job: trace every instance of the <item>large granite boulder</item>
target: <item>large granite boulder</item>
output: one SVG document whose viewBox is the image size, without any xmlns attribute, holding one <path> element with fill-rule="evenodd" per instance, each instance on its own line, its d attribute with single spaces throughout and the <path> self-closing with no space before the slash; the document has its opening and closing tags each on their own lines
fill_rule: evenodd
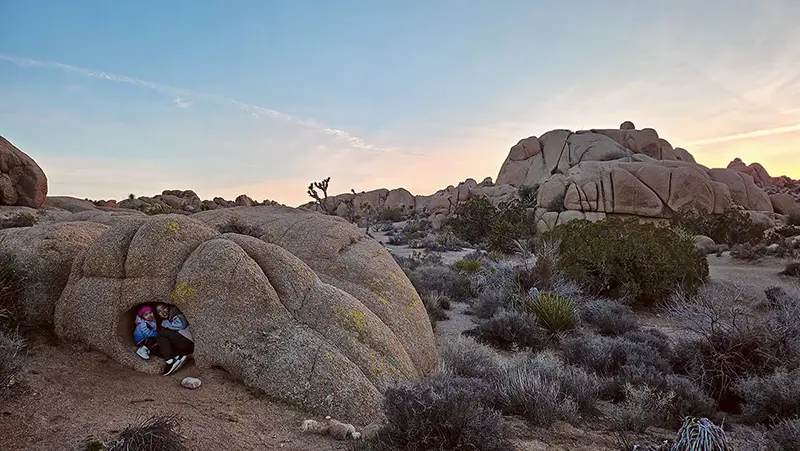
<svg viewBox="0 0 800 451">
<path fill-rule="evenodd" d="M 74 258 L 90 244 L 109 228 L 106 225 L 86 222 L 54 222 L 25 227 L 16 227 L 0 231 L 0 256 L 13 258 L 13 264 L 17 274 L 22 280 L 22 290 L 17 301 L 22 321 L 28 325 L 45 329 L 52 329 L 55 305 L 67 283 Z"/>
<path fill-rule="evenodd" d="M 381 245 L 341 218 L 279 207 L 240 207 L 191 215 L 164 215 L 120 221 L 75 258 L 70 277 L 55 310 L 55 330 L 61 338 L 82 342 L 122 363 L 142 371 L 157 372 L 157 363 L 137 358 L 131 338 L 135 308 L 144 303 L 160 301 L 177 305 L 190 321 L 196 345 L 194 357 L 199 368 L 220 367 L 247 384 L 265 391 L 268 395 L 309 410 L 366 423 L 380 417 L 380 394 L 389 387 L 433 372 L 438 362 L 432 330 L 419 296 L 398 265 Z"/>
<path fill-rule="evenodd" d="M 39 208 L 45 203 L 48 189 L 47 179 L 45 174 L 35 161 L 0 135 L 0 205 L 27 206 L 25 207 Z"/>
</svg>

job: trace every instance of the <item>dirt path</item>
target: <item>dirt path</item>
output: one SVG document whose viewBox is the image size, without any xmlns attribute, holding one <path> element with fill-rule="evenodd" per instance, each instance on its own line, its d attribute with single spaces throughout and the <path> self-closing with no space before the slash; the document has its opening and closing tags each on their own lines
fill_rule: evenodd
<svg viewBox="0 0 800 451">
<path fill-rule="evenodd" d="M 96 353 L 75 350 L 68 347 L 34 343 L 29 350 L 15 388 L 16 396 L 0 406 L 0 448 L 11 450 L 78 450 L 88 435 L 107 439 L 131 423 L 140 421 L 156 413 L 177 414 L 187 449 L 194 451 L 241 450 L 345 450 L 347 445 L 324 437 L 299 433 L 299 425 L 307 416 L 269 401 L 229 378 L 225 372 L 218 370 L 200 372 L 192 364 L 170 377 L 154 376 L 134 372 Z M 195 391 L 182 388 L 179 381 L 186 376 L 200 377 L 203 385 Z"/>
</svg>

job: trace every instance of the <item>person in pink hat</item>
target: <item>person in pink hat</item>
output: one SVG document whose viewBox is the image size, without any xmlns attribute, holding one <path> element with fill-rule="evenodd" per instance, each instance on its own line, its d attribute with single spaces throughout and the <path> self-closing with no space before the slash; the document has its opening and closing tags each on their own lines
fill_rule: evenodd
<svg viewBox="0 0 800 451">
<path fill-rule="evenodd" d="M 157 324 L 152 307 L 145 305 L 140 307 L 135 318 L 135 327 L 133 335 L 134 341 L 139 348 L 136 351 L 138 355 L 144 359 L 149 359 L 151 354 L 158 346 L 158 335 Z"/>
</svg>

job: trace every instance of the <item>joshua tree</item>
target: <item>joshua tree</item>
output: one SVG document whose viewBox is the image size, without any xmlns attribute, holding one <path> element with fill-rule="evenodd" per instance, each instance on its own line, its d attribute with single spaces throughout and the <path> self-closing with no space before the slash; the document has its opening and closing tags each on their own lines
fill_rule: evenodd
<svg viewBox="0 0 800 451">
<path fill-rule="evenodd" d="M 328 196 L 327 191 L 329 186 L 330 178 L 331 177 L 327 177 L 320 182 L 312 182 L 308 187 L 307 193 L 316 201 L 322 210 L 328 214 L 334 214 L 329 210 L 328 201 L 327 203 Z M 318 189 L 323 193 L 321 198 L 317 190 Z"/>
</svg>

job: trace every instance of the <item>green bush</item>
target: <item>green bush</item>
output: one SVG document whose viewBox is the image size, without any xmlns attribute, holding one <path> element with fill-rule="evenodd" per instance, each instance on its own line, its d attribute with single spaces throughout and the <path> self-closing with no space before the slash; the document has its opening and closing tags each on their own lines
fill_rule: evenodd
<svg viewBox="0 0 800 451">
<path fill-rule="evenodd" d="M 471 272 L 475 272 L 481 269 L 482 265 L 480 261 L 476 259 L 469 259 L 465 258 L 458 261 L 456 261 L 454 265 L 456 269 L 463 271 Z"/>
<path fill-rule="evenodd" d="M 726 244 L 730 246 L 747 243 L 754 244 L 762 240 L 764 236 L 765 226 L 754 223 L 750 216 L 742 210 L 730 209 L 721 214 L 702 214 L 690 211 L 678 213 L 672 218 L 672 225 L 693 235 L 702 235 L 710 237 L 718 244 Z"/>
<path fill-rule="evenodd" d="M 497 374 L 502 366 L 502 361 L 497 351 L 486 345 L 479 343 L 470 337 L 462 336 L 458 336 L 453 340 L 449 340 L 443 343 L 441 351 L 441 357 L 447 369 L 457 376 L 471 378 L 485 379 Z"/>
<path fill-rule="evenodd" d="M 524 205 L 518 200 L 501 203 L 497 206 L 493 205 L 489 199 L 484 196 L 472 198 L 457 207 L 451 217 L 444 221 L 442 225 L 443 230 L 452 232 L 456 237 L 474 245 L 487 244 L 491 250 L 510 254 L 514 249 L 513 240 L 532 236 L 536 233 L 534 226 Z"/>
<path fill-rule="evenodd" d="M 463 301 L 470 298 L 474 295 L 471 285 L 470 279 L 464 275 L 447 267 L 442 266 L 422 265 L 412 269 L 404 269 L 405 273 L 419 294 L 423 296 L 433 292 L 437 292 L 455 301 Z"/>
<path fill-rule="evenodd" d="M 570 299 L 551 292 L 540 292 L 535 299 L 527 302 L 525 306 L 527 310 L 535 315 L 541 325 L 552 333 L 558 332 L 574 328 L 576 316 L 574 303 Z"/>
<path fill-rule="evenodd" d="M 691 293 L 695 292 L 707 278 L 709 271 L 706 257 L 697 252 L 690 237 L 681 235 L 669 229 L 633 220 L 622 220 L 615 218 L 608 218 L 601 221 L 575 220 L 559 226 L 546 235 L 559 241 L 559 257 L 555 266 L 567 277 L 577 281 L 595 293 L 620 298 L 628 298 L 639 304 L 651 305 L 664 299 L 678 289 Z"/>
</svg>

